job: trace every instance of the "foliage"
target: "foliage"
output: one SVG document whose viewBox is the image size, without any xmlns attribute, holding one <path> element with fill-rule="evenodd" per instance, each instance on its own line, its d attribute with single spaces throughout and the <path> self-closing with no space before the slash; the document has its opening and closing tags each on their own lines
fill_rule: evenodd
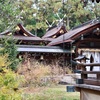
<svg viewBox="0 0 100 100">
<path fill-rule="evenodd" d="M 1 10 L 0 17 L 0 32 L 4 31 L 6 29 L 10 29 L 8 28 L 13 27 L 20 21 L 22 21 L 23 22 L 25 27 L 34 34 L 40 36 L 40 37 L 43 36 L 43 35 L 49 27 L 57 25 L 57 23 L 63 19 L 64 19 L 65 23 L 67 27 L 67 29 L 70 29 L 87 21 L 95 18 L 100 17 L 100 13 L 99 15 L 100 10 L 98 9 L 100 5 L 100 3 L 93 3 L 89 1 L 87 5 L 87 6 L 84 7 L 84 4 L 80 1 L 82 0 L 64 0 L 64 2 L 63 4 L 61 0 L 0 0 L 0 12 Z"/>
<path fill-rule="evenodd" d="M 2 50 L 0 50 L 0 55 L 3 55 L 8 54 L 8 63 L 10 60 L 10 65 L 9 66 L 12 70 L 16 70 L 17 66 L 19 62 L 19 58 L 18 60 L 17 55 L 18 54 L 16 44 L 15 46 L 16 41 L 11 37 L 11 38 L 2 39 L 1 42 L 2 46 Z"/>
<path fill-rule="evenodd" d="M 35 1 L 31 0 L 21 0 L 23 1 L 19 1 L 20 10 L 22 11 L 22 15 L 21 15 L 23 19 L 22 19 L 27 29 L 28 29 L 35 34 L 39 36 L 42 36 L 45 32 L 45 31 L 47 28 L 55 25 L 64 18 L 65 22 L 66 26 L 67 24 L 67 29 L 70 29 L 87 21 L 95 18 L 99 16 L 100 15 L 99 12 L 99 8 L 98 10 L 99 4 L 94 3 L 94 4 L 91 2 L 90 1 L 86 7 L 84 7 L 84 4 L 79 0 L 75 1 L 77 0 L 64 0 L 64 6 L 61 0 L 37 0 L 39 1 L 33 0 Z M 24 6 L 23 4 L 24 2 Z"/>
<path fill-rule="evenodd" d="M 6 60 L 8 59 L 4 59 L 9 57 L 8 56 L 6 53 L 4 57 L 3 54 L 0 58 L 0 65 L 1 67 L 5 66 L 5 67 L 9 66 L 10 63 Z"/>
<path fill-rule="evenodd" d="M 0 57 L 0 100 L 21 100 L 21 93 L 18 89 L 18 87 L 19 83 L 17 74 L 16 74 L 10 69 L 6 67 L 11 63 L 8 63 L 8 59 L 7 55 L 3 55 L 1 56 Z"/>
<path fill-rule="evenodd" d="M 80 0 L 75 1 L 77 0 L 68 0 L 63 4 L 65 4 L 64 8 L 64 12 L 66 15 L 65 19 L 67 27 L 70 29 L 71 28 L 79 25 L 94 18 L 95 16 L 89 7 L 91 7 L 89 6 L 93 4 L 90 2 L 90 5 L 85 7 L 84 8 L 84 4 L 80 2 Z"/>
<path fill-rule="evenodd" d="M 91 10 L 90 14 L 91 12 L 92 14 L 93 15 L 88 17 L 93 17 L 94 15 L 94 18 L 98 18 L 99 17 L 100 19 L 100 11 L 99 6 L 100 8 L 100 3 L 97 3 L 95 2 L 91 4 L 92 3 L 88 2 L 87 8 Z"/>
<path fill-rule="evenodd" d="M 0 0 L 0 32 L 2 32 L 8 29 L 10 29 L 14 28 L 15 25 L 20 21 L 21 21 L 20 18 L 20 14 L 18 8 L 17 1 L 15 0 Z"/>
</svg>

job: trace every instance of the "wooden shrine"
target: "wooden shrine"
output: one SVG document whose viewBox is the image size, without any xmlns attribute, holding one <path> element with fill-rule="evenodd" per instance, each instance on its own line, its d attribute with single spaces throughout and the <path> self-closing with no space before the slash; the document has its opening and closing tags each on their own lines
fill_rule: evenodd
<svg viewBox="0 0 100 100">
<path fill-rule="evenodd" d="M 34 35 L 26 29 L 23 25 L 19 23 L 16 27 L 13 33 L 11 30 L 7 30 L 3 32 L 0 34 L 0 38 L 8 38 L 12 36 L 12 38 L 16 39 L 17 40 L 17 44 L 16 44 L 18 48 L 18 50 L 20 53 L 20 55 L 25 55 L 27 52 L 28 57 L 30 57 L 38 60 L 41 61 L 50 63 L 51 62 L 56 61 L 58 60 L 63 61 L 64 57 L 63 59 L 63 55 L 65 55 L 65 58 L 70 57 L 70 53 L 71 53 L 70 49 L 63 49 L 62 47 L 56 46 L 46 46 L 46 44 L 50 42 L 54 39 L 67 32 L 65 26 L 61 25 L 60 24 L 52 28 L 50 28 L 42 38 L 38 37 Z"/>
<path fill-rule="evenodd" d="M 61 46 L 64 42 L 66 48 L 74 48 L 75 52 L 75 55 L 72 55 L 72 60 L 77 60 L 81 61 L 76 64 L 81 67 L 81 70 L 79 69 L 81 73 L 81 79 L 78 80 L 81 80 L 81 83 L 77 83 L 75 86 L 77 91 L 81 92 L 80 93 L 80 100 L 97 100 L 95 99 L 100 98 L 100 20 L 98 19 L 94 20 L 92 20 L 81 25 L 72 29 L 72 30 L 61 36 L 57 38 L 48 44 L 50 46 L 57 45 Z M 85 61 L 82 61 L 83 60 Z"/>
<path fill-rule="evenodd" d="M 18 24 L 16 27 L 14 32 L 13 33 L 11 29 L 10 31 L 10 29 L 5 31 L 1 33 L 0 34 L 0 38 L 8 38 L 12 36 L 12 38 L 13 38 L 18 41 L 17 44 L 21 44 L 25 45 L 23 44 L 28 45 L 32 44 L 33 46 L 33 44 L 36 45 L 36 44 L 39 45 L 41 43 L 42 39 L 34 35 L 25 28 L 22 24 Z"/>
</svg>

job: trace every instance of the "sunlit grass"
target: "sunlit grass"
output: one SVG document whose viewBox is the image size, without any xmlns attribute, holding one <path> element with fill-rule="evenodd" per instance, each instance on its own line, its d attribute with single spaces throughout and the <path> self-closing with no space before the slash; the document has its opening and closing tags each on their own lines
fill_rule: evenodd
<svg viewBox="0 0 100 100">
<path fill-rule="evenodd" d="M 36 92 L 30 93 L 32 94 L 28 93 L 28 95 L 26 92 L 24 96 L 25 100 L 79 100 L 79 93 L 77 92 L 66 92 L 66 86 L 57 85 L 59 86 L 48 87 Z"/>
</svg>

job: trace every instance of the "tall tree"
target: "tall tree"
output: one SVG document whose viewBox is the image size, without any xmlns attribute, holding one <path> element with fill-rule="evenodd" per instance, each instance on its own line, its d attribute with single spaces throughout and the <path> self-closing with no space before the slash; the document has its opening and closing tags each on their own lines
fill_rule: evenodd
<svg viewBox="0 0 100 100">
<path fill-rule="evenodd" d="M 80 0 L 64 0 L 60 1 L 62 0 L 20 0 L 20 10 L 23 12 L 22 17 L 24 19 L 22 19 L 27 29 L 28 28 L 33 34 L 37 33 L 38 36 L 40 36 L 44 34 L 46 29 L 51 26 L 54 25 L 56 25 L 58 21 L 59 20 L 63 19 L 63 16 L 68 29 L 70 29 L 75 26 L 80 25 L 80 24 L 92 19 L 98 16 L 99 11 L 95 6 L 97 6 L 94 2 L 94 7 L 92 3 L 93 2 L 89 2 L 89 3 L 85 8 L 84 5 Z M 92 9 L 93 7 L 95 10 L 94 12 Z M 63 1 L 65 2 L 63 3 L 62 1 Z M 98 11 L 96 11 L 97 9 Z"/>
<path fill-rule="evenodd" d="M 91 10 L 92 8 L 91 7 L 92 3 L 91 5 L 92 2 L 90 2 L 85 8 L 84 5 L 81 1 L 80 3 L 80 0 L 66 0 L 68 1 L 64 2 L 64 12 L 66 15 L 65 19 L 68 29 L 69 29 L 76 26 L 81 24 L 85 22 L 94 18 L 95 16 Z"/>
<path fill-rule="evenodd" d="M 43 36 L 43 33 L 45 33 L 45 31 L 48 27 L 48 24 L 51 24 L 55 19 L 55 15 L 54 17 L 55 14 L 61 6 L 62 5 L 58 2 L 55 2 L 58 0 L 22 0 L 24 1 L 20 0 L 19 4 L 20 6 L 20 10 L 23 11 L 22 18 L 24 19 L 22 19 L 24 23 L 24 24 L 28 30 L 29 29 L 31 32 L 35 33 L 34 34 L 39 32 L 39 34 L 36 34 L 40 36 L 41 36 L 40 33 L 41 31 Z M 48 23 L 47 22 L 48 20 Z"/>
<path fill-rule="evenodd" d="M 47 28 L 53 26 L 51 25 L 56 25 L 57 23 L 63 19 L 64 19 L 65 23 L 66 23 L 67 29 L 70 29 L 75 26 L 80 25 L 80 24 L 97 17 L 100 16 L 100 12 L 98 8 L 99 6 L 100 5 L 95 3 L 89 2 L 84 8 L 84 4 L 81 1 L 81 0 L 47 0 L 0 0 L 0 11 L 1 9 L 0 18 L 0 31 L 4 30 L 10 27 L 11 26 L 15 25 L 15 24 L 20 18 L 22 22 L 23 21 L 25 27 L 34 34 L 39 35 L 37 36 L 42 36 L 45 32 Z M 63 3 L 62 1 L 63 1 L 65 2 Z"/>
<path fill-rule="evenodd" d="M 7 29 L 11 28 L 18 22 L 20 18 L 19 13 L 17 2 L 16 0 L 0 0 L 0 32 L 5 31 Z"/>
<path fill-rule="evenodd" d="M 94 18 L 98 18 L 99 17 L 100 19 L 100 8 L 99 10 L 100 6 L 100 3 L 93 2 L 95 3 L 87 2 L 89 3 L 85 6 L 89 7 L 87 8 L 90 9 L 92 14 L 93 14 Z M 91 17 L 91 16 L 90 15 L 90 17 Z"/>
</svg>

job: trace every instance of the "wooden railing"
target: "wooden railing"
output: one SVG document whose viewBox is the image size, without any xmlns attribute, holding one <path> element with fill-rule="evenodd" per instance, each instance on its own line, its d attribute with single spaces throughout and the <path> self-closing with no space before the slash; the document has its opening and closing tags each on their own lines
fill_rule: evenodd
<svg viewBox="0 0 100 100">
<path fill-rule="evenodd" d="M 81 79 L 83 79 L 83 82 L 84 84 L 88 84 L 88 85 L 96 85 L 96 86 L 100 86 L 100 63 L 81 64 L 82 68 L 83 69 L 81 73 Z M 98 71 L 94 71 L 92 70 L 92 71 L 86 71 L 86 67 L 88 66 L 89 67 L 91 68 L 91 67 L 94 67 L 95 66 L 95 67 L 99 67 L 99 70 Z M 95 76 L 94 75 L 95 75 Z M 90 76 L 90 77 L 89 77 Z M 93 76 L 94 76 L 94 77 Z"/>
</svg>

